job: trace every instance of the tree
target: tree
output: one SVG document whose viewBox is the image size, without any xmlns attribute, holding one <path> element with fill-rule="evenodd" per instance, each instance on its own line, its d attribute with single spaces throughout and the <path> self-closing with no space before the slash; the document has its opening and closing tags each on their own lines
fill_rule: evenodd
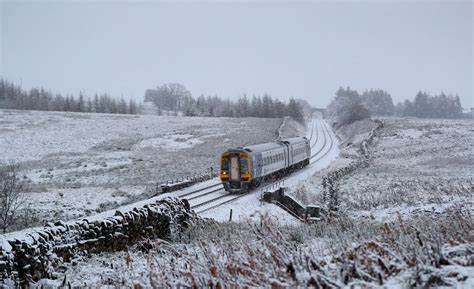
<svg viewBox="0 0 474 289">
<path fill-rule="evenodd" d="M 298 122 L 301 123 L 305 122 L 304 121 L 304 115 L 303 108 L 299 102 L 298 102 L 293 98 L 291 98 L 288 104 L 288 115 Z"/>
<path fill-rule="evenodd" d="M 22 194 L 23 184 L 17 176 L 19 167 L 18 165 L 12 164 L 0 169 L 0 226 L 4 234 L 10 226 L 14 224 L 17 212 L 24 202 L 24 198 Z"/>
<path fill-rule="evenodd" d="M 328 116 L 339 126 L 346 125 L 358 120 L 364 119 L 370 117 L 370 113 L 367 108 L 363 105 L 360 97 L 357 91 L 349 89 L 350 87 L 345 88 L 340 87 L 336 93 L 336 95 L 331 102 L 327 108 Z"/>
<path fill-rule="evenodd" d="M 170 83 L 157 87 L 156 91 L 148 89 L 145 93 L 145 101 L 152 101 L 155 105 L 159 111 L 164 110 L 170 110 L 177 111 L 182 109 L 182 104 L 184 99 L 191 96 L 191 93 L 186 89 L 184 85 L 177 83 Z"/>
<path fill-rule="evenodd" d="M 415 97 L 414 101 L 406 100 L 401 104 L 397 104 L 397 114 L 403 116 L 410 116 L 424 118 L 430 117 L 435 118 L 456 118 L 462 116 L 462 108 L 459 96 L 446 95 L 442 93 L 436 96 L 430 96 L 429 94 L 419 91 Z"/>
<path fill-rule="evenodd" d="M 374 90 L 370 89 L 372 90 L 367 90 L 361 95 L 361 99 L 363 104 L 369 111 L 372 115 L 389 116 L 394 114 L 394 105 L 390 94 L 384 90 L 378 89 Z"/>
<path fill-rule="evenodd" d="M 244 94 L 243 96 L 238 99 L 236 111 L 236 116 L 239 117 L 246 117 L 250 116 L 250 104 L 248 99 L 246 95 Z"/>
<path fill-rule="evenodd" d="M 427 93 L 419 91 L 416 96 L 413 105 L 414 112 L 415 116 L 423 117 L 427 117 L 430 113 L 432 111 L 432 107 L 429 106 L 428 95 Z"/>
<path fill-rule="evenodd" d="M 265 93 L 262 99 L 262 105 L 260 113 L 261 113 L 261 117 L 267 118 L 271 118 L 274 117 L 273 101 L 270 95 L 266 94 Z"/>
<path fill-rule="evenodd" d="M 118 113 L 122 114 L 126 114 L 128 113 L 127 104 L 124 98 L 123 97 L 121 98 L 120 99 L 118 103 Z"/>
<path fill-rule="evenodd" d="M 84 96 L 81 91 L 79 94 L 79 98 L 77 103 L 77 107 L 76 111 L 79 112 L 84 112 L 85 110 L 85 101 Z"/>
<path fill-rule="evenodd" d="M 274 103 L 275 117 L 280 118 L 281 118 L 288 114 L 286 105 L 282 102 L 280 100 L 276 99 Z"/>
</svg>

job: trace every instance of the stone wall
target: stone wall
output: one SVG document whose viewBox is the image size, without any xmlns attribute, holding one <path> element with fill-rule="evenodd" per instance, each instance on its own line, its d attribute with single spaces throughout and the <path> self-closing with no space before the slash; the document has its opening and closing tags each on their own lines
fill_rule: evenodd
<svg viewBox="0 0 474 289">
<path fill-rule="evenodd" d="M 111 251 L 122 250 L 141 239 L 148 238 L 157 238 L 168 239 L 179 238 L 182 231 L 193 223 L 198 217 L 190 208 L 189 203 L 175 198 L 167 198 L 128 210 L 116 210 L 113 216 L 95 219 L 91 218 L 66 223 L 61 221 L 48 225 L 44 228 L 21 234 L 21 232 L 15 237 L 3 240 L 0 245 L 0 284 L 7 278 L 22 286 L 43 278 L 56 278 L 55 270 L 65 262 L 71 262 L 77 255 Z"/>
<path fill-rule="evenodd" d="M 355 170 L 359 168 L 367 166 L 371 157 L 369 147 L 372 143 L 374 138 L 379 130 L 383 127 L 384 123 L 377 119 L 373 121 L 378 124 L 371 130 L 367 138 L 366 138 L 360 143 L 359 152 L 358 150 L 359 157 L 348 165 L 337 170 L 333 171 L 329 173 L 324 177 L 322 181 L 323 193 L 323 201 L 326 206 L 328 211 L 337 211 L 339 206 L 339 201 L 337 189 L 337 184 L 338 180 L 351 173 Z"/>
</svg>

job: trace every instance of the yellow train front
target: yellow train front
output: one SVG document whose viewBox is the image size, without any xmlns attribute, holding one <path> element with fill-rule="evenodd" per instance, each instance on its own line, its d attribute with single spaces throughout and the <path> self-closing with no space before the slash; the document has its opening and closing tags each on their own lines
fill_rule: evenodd
<svg viewBox="0 0 474 289">
<path fill-rule="evenodd" d="M 220 164 L 220 178 L 223 184 L 225 190 L 234 193 L 243 193 L 254 187 L 258 186 L 264 181 L 270 178 L 279 178 L 286 174 L 303 167 L 309 164 L 310 152 L 310 145 L 308 140 L 304 137 L 297 137 L 269 143 L 261 144 L 245 147 L 233 148 L 228 150 L 221 155 Z"/>
<path fill-rule="evenodd" d="M 250 161 L 248 154 L 242 149 L 232 149 L 225 152 L 221 155 L 220 165 L 220 178 L 223 184 L 225 190 L 231 192 L 244 192 L 248 190 L 251 182 Z"/>
</svg>

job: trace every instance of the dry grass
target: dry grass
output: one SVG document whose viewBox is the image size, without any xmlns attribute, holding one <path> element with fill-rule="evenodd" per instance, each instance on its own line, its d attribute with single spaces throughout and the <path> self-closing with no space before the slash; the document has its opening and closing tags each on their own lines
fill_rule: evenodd
<svg viewBox="0 0 474 289">
<path fill-rule="evenodd" d="M 360 286 L 395 285 L 412 287 L 453 286 L 461 284 L 474 273 L 472 269 L 474 254 L 473 218 L 468 211 L 449 211 L 445 218 L 436 219 L 421 217 L 405 221 L 401 217 L 394 223 L 378 223 L 374 221 L 356 222 L 342 215 L 330 221 L 307 226 L 287 227 L 278 226 L 264 215 L 259 223 L 235 223 L 221 224 L 210 221 L 205 221 L 184 234 L 178 243 L 168 243 L 160 240 L 141 243 L 122 255 L 121 264 L 109 264 L 110 257 L 103 266 L 118 268 L 101 276 L 101 281 L 93 284 L 132 285 L 157 288 L 162 286 L 209 287 L 280 287 L 310 286 L 332 288 L 355 285 Z"/>
</svg>

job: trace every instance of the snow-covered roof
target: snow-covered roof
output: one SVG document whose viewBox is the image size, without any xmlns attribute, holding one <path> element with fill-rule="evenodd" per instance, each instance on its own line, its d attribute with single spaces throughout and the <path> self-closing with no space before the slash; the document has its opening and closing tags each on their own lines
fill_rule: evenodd
<svg viewBox="0 0 474 289">
<path fill-rule="evenodd" d="M 304 142 L 308 139 L 306 139 L 303 137 L 295 137 L 291 138 L 282 140 L 280 141 L 283 142 L 290 144 L 294 144 Z"/>
<path fill-rule="evenodd" d="M 302 137 L 295 137 L 293 138 L 292 138 L 281 140 L 277 142 L 273 142 L 248 146 L 242 148 L 243 150 L 252 152 L 253 153 L 260 153 L 266 151 L 282 148 L 282 143 L 294 144 L 299 143 L 306 141 L 306 139 Z"/>
<path fill-rule="evenodd" d="M 282 148 L 282 145 L 279 144 L 275 142 L 272 142 L 268 143 L 260 144 L 249 146 L 244 147 L 242 148 L 246 151 L 250 151 L 252 153 L 260 153 L 266 151 Z"/>
</svg>

